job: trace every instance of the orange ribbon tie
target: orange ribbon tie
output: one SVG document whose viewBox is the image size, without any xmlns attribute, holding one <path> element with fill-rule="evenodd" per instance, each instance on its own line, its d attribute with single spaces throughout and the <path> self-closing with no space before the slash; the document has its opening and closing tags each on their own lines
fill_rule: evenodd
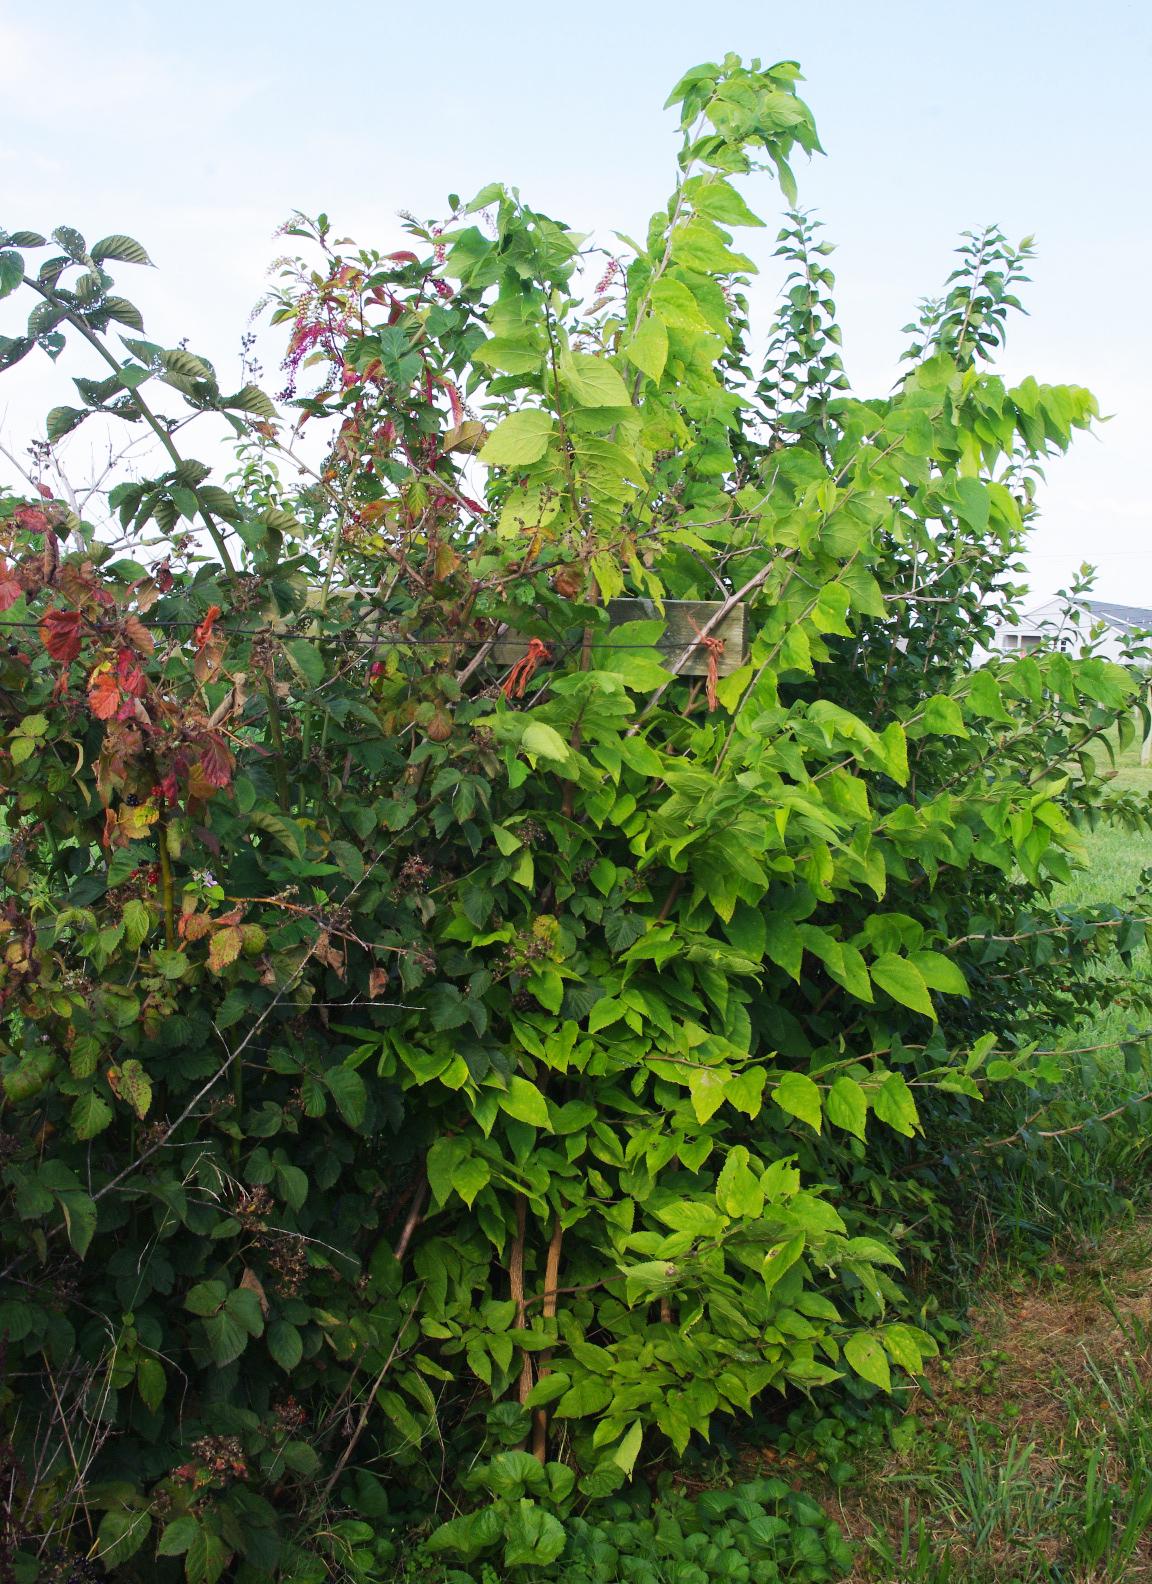
<svg viewBox="0 0 1152 1584">
<path fill-rule="evenodd" d="M 540 638 L 532 637 L 529 642 L 525 655 L 515 663 L 502 687 L 502 691 L 506 699 L 523 698 L 527 684 L 535 672 L 540 661 L 549 661 L 551 657 L 549 650 Z"/>
</svg>

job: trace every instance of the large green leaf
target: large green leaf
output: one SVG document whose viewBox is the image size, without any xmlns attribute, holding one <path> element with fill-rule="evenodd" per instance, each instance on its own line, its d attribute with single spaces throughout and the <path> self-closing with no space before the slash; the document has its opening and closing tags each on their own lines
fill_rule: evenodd
<svg viewBox="0 0 1152 1584">
<path fill-rule="evenodd" d="M 479 453 L 479 459 L 491 465 L 508 466 L 525 466 L 540 460 L 545 454 L 554 425 L 550 414 L 536 409 L 528 409 L 511 415 L 497 425 Z"/>
<path fill-rule="evenodd" d="M 915 963 L 888 951 L 878 956 L 871 965 L 870 970 L 873 982 L 899 1003 L 935 1020 L 936 1014 L 924 975 Z"/>
</svg>

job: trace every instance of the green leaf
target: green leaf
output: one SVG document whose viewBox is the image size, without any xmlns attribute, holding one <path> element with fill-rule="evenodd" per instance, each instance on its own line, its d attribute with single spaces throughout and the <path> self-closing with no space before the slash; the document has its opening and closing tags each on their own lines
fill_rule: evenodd
<svg viewBox="0 0 1152 1584">
<path fill-rule="evenodd" d="M 668 331 L 662 319 L 654 315 L 650 315 L 641 322 L 628 342 L 624 346 L 624 354 L 634 366 L 656 383 L 660 382 L 666 365 L 669 347 Z"/>
<path fill-rule="evenodd" d="M 173 1556 L 182 1555 L 187 1552 L 195 1540 L 199 1527 L 197 1519 L 191 1516 L 181 1516 L 168 1523 L 162 1532 L 157 1548 L 157 1554 L 163 1556 Z"/>
<path fill-rule="evenodd" d="M 940 1348 L 930 1334 L 920 1328 L 900 1323 L 887 1325 L 879 1334 L 888 1353 L 893 1361 L 910 1375 L 917 1375 L 922 1372 L 924 1359 L 937 1356 Z"/>
<path fill-rule="evenodd" d="M 24 274 L 24 260 L 20 254 L 13 251 L 0 251 L 0 299 L 12 293 L 22 282 Z"/>
<path fill-rule="evenodd" d="M 136 306 L 126 299 L 116 296 L 110 296 L 104 299 L 102 311 L 109 318 L 139 331 L 143 333 L 144 327 L 142 316 Z"/>
<path fill-rule="evenodd" d="M 636 1420 L 622 1438 L 612 1454 L 612 1461 L 631 1478 L 643 1440 L 643 1421 Z"/>
<path fill-rule="evenodd" d="M 848 1339 L 844 1349 L 845 1358 L 859 1376 L 887 1392 L 892 1389 L 888 1359 L 882 1347 L 873 1335 L 866 1333 L 857 1333 Z"/>
<path fill-rule="evenodd" d="M 873 1098 L 873 1110 L 876 1117 L 906 1137 L 912 1137 L 920 1127 L 918 1113 L 910 1090 L 902 1075 L 893 1073 L 889 1075 Z"/>
<path fill-rule="evenodd" d="M 208 1316 L 214 1314 L 223 1306 L 229 1290 L 224 1282 L 217 1280 L 211 1280 L 196 1284 L 189 1291 L 185 1300 L 185 1308 L 195 1315 Z"/>
<path fill-rule="evenodd" d="M 776 1084 L 772 1092 L 772 1099 L 781 1109 L 807 1123 L 817 1132 L 821 1132 L 822 1101 L 820 1089 L 812 1079 L 800 1073 L 786 1073 Z"/>
<path fill-rule="evenodd" d="M 270 1324 L 267 1331 L 266 1344 L 271 1357 L 285 1372 L 290 1373 L 297 1367 L 303 1355 L 303 1343 L 298 1327 L 284 1320 L 278 1319 Z"/>
<path fill-rule="evenodd" d="M 736 1145 L 729 1149 L 717 1181 L 715 1193 L 717 1205 L 729 1218 L 757 1220 L 764 1209 L 765 1195 L 758 1176 L 749 1166 L 749 1152 L 743 1145 Z"/>
<path fill-rule="evenodd" d="M 452 1185 L 468 1207 L 471 1208 L 478 1193 L 491 1181 L 491 1171 L 486 1161 L 481 1156 L 473 1155 L 462 1162 L 453 1173 Z"/>
<path fill-rule="evenodd" d="M 322 655 L 315 645 L 303 639 L 286 640 L 283 646 L 286 657 L 294 670 L 308 688 L 315 689 L 324 681 L 326 674 L 326 665 Z"/>
<path fill-rule="evenodd" d="M 223 1308 L 202 1322 L 212 1360 L 217 1366 L 222 1367 L 232 1362 L 243 1354 L 250 1340 L 250 1332 L 228 1308 Z"/>
<path fill-rule="evenodd" d="M 135 951 L 145 939 L 151 928 L 151 916 L 148 909 L 142 901 L 132 899 L 125 904 L 122 916 L 125 934 L 125 943 L 129 949 Z"/>
<path fill-rule="evenodd" d="M 546 1100 L 538 1088 L 523 1077 L 515 1075 L 509 1078 L 507 1091 L 498 1095 L 499 1107 L 515 1119 L 551 1132 L 551 1127 Z"/>
<path fill-rule="evenodd" d="M 144 1119 L 150 1107 L 153 1093 L 151 1083 L 140 1062 L 133 1057 L 112 1069 L 118 1095 L 129 1104 L 139 1119 Z"/>
<path fill-rule="evenodd" d="M 102 262 L 106 260 L 151 266 L 152 262 L 143 246 L 129 236 L 121 234 L 115 234 L 104 238 L 94 244 L 90 251 L 90 256 L 94 262 Z"/>
<path fill-rule="evenodd" d="M 238 411 L 266 420 L 275 418 L 277 414 L 276 406 L 266 394 L 255 385 L 247 384 L 236 394 L 221 398 L 220 405 L 226 409 Z"/>
<path fill-rule="evenodd" d="M 700 1067 L 691 1070 L 688 1075 L 688 1086 L 694 1113 L 698 1122 L 705 1123 L 714 1115 L 724 1101 L 725 1093 L 732 1075 L 727 1069 Z"/>
<path fill-rule="evenodd" d="M 561 385 L 580 407 L 623 407 L 629 405 L 630 397 L 620 373 L 604 358 L 581 353 L 563 353 L 559 363 L 559 374 Z"/>
<path fill-rule="evenodd" d="M 148 1511 L 115 1509 L 106 1513 L 101 1522 L 97 1533 L 96 1554 L 105 1569 L 111 1570 L 126 1562 L 138 1552 L 148 1539 L 152 1528 L 152 1520 Z"/>
<path fill-rule="evenodd" d="M 926 950 L 909 952 L 909 960 L 921 974 L 929 988 L 942 993 L 966 996 L 970 994 L 969 986 L 962 971 L 951 958 L 941 953 Z"/>
<path fill-rule="evenodd" d="M 62 1211 L 69 1241 L 76 1253 L 83 1257 L 87 1251 L 96 1229 L 97 1221 L 97 1211 L 95 1203 L 87 1193 L 77 1190 L 57 1193 L 56 1197 Z"/>
<path fill-rule="evenodd" d="M 233 1553 L 217 1531 L 202 1523 L 198 1527 L 186 1553 L 185 1570 L 187 1584 L 216 1584 L 230 1563 Z"/>
<path fill-rule="evenodd" d="M 915 963 L 892 952 L 886 952 L 877 957 L 870 967 L 873 982 L 900 1004 L 936 1020 L 936 1014 L 924 976 Z"/>
<path fill-rule="evenodd" d="M 75 429 L 90 415 L 86 409 L 76 409 L 66 406 L 57 406 L 50 410 L 45 420 L 45 433 L 49 442 L 54 443 Z"/>
<path fill-rule="evenodd" d="M 364 1119 L 367 1103 L 367 1091 L 364 1081 L 358 1072 L 350 1067 L 337 1067 L 328 1070 L 322 1074 L 323 1082 L 330 1092 L 343 1119 L 352 1128 L 359 1128 Z"/>
<path fill-rule="evenodd" d="M 582 1378 L 560 1397 L 553 1412 L 557 1418 L 581 1418 L 600 1413 L 612 1401 L 613 1393 L 611 1385 L 604 1379 L 590 1375 Z"/>
<path fill-rule="evenodd" d="M 864 1139 L 867 1113 L 867 1101 L 865 1093 L 858 1082 L 843 1074 L 832 1083 L 825 1102 L 825 1111 L 831 1123 L 850 1132 L 860 1139 Z"/>
<path fill-rule="evenodd" d="M 435 1203 L 438 1207 L 444 1205 L 454 1190 L 453 1175 L 471 1151 L 469 1140 L 456 1136 L 441 1136 L 432 1143 L 426 1158 L 426 1173 Z"/>
<path fill-rule="evenodd" d="M 506 466 L 525 466 L 540 460 L 545 454 L 554 426 L 551 414 L 535 409 L 528 409 L 511 415 L 498 424 L 479 453 L 479 459 L 489 465 Z"/>
<path fill-rule="evenodd" d="M 150 1411 L 155 1413 L 163 1401 L 166 1390 L 166 1375 L 163 1367 L 157 1359 L 150 1357 L 144 1357 L 139 1360 L 136 1370 L 136 1379 L 137 1389 L 142 1400 Z"/>
<path fill-rule="evenodd" d="M 923 708 L 923 727 L 926 732 L 935 734 L 962 737 L 969 736 L 959 705 L 954 699 L 945 695 L 935 695 L 927 700 Z"/>
<path fill-rule="evenodd" d="M 557 1518 L 527 1498 L 522 1498 L 505 1521 L 505 1539 L 504 1562 L 507 1567 L 521 1566 L 546 1567 L 560 1556 L 567 1542 L 566 1531 Z"/>
<path fill-rule="evenodd" d="M 96 1136 L 109 1126 L 113 1119 L 113 1109 L 92 1090 L 76 1098 L 70 1113 L 70 1124 L 77 1139 L 87 1140 Z"/>
</svg>

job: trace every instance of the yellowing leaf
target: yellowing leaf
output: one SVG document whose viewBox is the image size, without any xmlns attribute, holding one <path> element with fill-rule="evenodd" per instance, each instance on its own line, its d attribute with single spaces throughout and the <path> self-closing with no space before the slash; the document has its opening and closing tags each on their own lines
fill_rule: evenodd
<svg viewBox="0 0 1152 1584">
<path fill-rule="evenodd" d="M 667 360 L 669 343 L 667 329 L 662 319 L 651 314 L 641 322 L 624 349 L 625 356 L 642 372 L 657 383 L 662 378 Z"/>
<path fill-rule="evenodd" d="M 529 409 L 511 415 L 497 425 L 479 453 L 480 460 L 490 465 L 509 466 L 525 466 L 540 460 L 545 454 L 554 426 L 551 414 L 535 409 Z"/>
<path fill-rule="evenodd" d="M 235 961 L 239 955 L 243 945 L 243 934 L 238 926 L 227 926 L 213 932 L 209 946 L 208 965 L 212 972 L 219 973 L 227 966 Z"/>
<path fill-rule="evenodd" d="M 582 353 L 565 353 L 560 357 L 559 368 L 560 382 L 566 392 L 582 407 L 621 407 L 629 405 L 630 399 L 626 386 L 620 374 L 605 358 Z"/>
</svg>

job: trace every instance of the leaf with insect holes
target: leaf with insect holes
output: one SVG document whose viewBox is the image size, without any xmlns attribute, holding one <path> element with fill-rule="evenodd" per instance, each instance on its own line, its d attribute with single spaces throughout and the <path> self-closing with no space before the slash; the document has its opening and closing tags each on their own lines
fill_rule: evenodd
<svg viewBox="0 0 1152 1584">
<path fill-rule="evenodd" d="M 147 1114 L 152 1098 L 152 1085 L 139 1061 L 133 1058 L 110 1068 L 108 1074 L 108 1083 L 114 1094 L 128 1104 L 141 1120 Z"/>
<path fill-rule="evenodd" d="M 104 238 L 94 244 L 90 250 L 90 256 L 97 264 L 106 260 L 150 266 L 152 262 L 143 246 L 132 238 L 122 234 L 115 234 Z"/>
</svg>

